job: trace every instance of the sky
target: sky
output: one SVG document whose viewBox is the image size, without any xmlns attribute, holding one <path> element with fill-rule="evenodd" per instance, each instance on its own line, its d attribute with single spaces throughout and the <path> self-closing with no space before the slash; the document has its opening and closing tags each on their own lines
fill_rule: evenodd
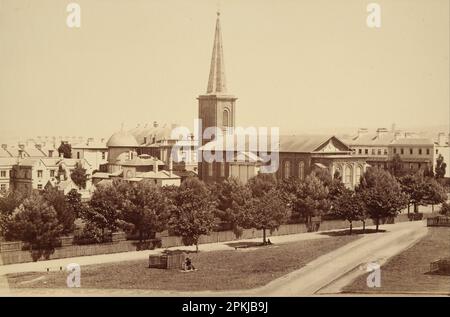
<svg viewBox="0 0 450 317">
<path fill-rule="evenodd" d="M 171 0 L 76 0 L 81 8 L 81 28 L 68 28 L 66 6 L 73 1 L 57 0 L 0 0 L 0 136 L 108 136 L 118 130 L 156 121 L 192 126 L 198 110 L 197 96 L 206 92 L 215 26 L 216 12 L 220 7 L 222 33 L 228 91 L 237 97 L 236 124 L 240 126 L 278 126 L 282 132 L 297 133 L 328 131 L 332 129 L 366 127 L 370 128 L 389 127 L 395 122 L 398 127 L 448 125 L 450 120 L 449 104 L 449 0 L 376 0 L 381 8 L 381 28 L 369 28 L 366 23 L 368 1 L 356 0 Z"/>
</svg>

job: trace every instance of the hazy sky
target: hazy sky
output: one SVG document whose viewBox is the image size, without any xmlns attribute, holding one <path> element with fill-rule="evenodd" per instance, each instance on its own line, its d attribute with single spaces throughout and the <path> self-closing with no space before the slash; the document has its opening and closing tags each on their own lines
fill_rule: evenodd
<svg viewBox="0 0 450 317">
<path fill-rule="evenodd" d="M 366 6 L 373 1 L 351 0 L 221 0 L 220 7 L 228 90 L 237 97 L 237 124 L 243 126 L 280 126 L 283 131 L 307 132 L 329 127 L 389 127 L 393 121 L 399 126 L 449 124 L 449 0 L 380 0 L 382 25 L 380 29 L 368 29 Z M 107 135 L 119 129 L 122 121 L 128 129 L 139 123 L 158 121 L 191 125 L 197 114 L 197 96 L 206 92 L 218 0 L 77 0 L 81 7 L 81 29 L 71 29 L 66 26 L 66 5 L 72 1 L 56 0 L 0 0 L 0 135 Z"/>
</svg>

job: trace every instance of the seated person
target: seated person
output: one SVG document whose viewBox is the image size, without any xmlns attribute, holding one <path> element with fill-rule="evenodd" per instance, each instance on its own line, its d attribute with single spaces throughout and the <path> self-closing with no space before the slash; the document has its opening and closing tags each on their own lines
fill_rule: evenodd
<svg viewBox="0 0 450 317">
<path fill-rule="evenodd" d="M 187 257 L 185 261 L 185 270 L 195 270 L 195 268 L 192 263 L 191 259 Z"/>
</svg>

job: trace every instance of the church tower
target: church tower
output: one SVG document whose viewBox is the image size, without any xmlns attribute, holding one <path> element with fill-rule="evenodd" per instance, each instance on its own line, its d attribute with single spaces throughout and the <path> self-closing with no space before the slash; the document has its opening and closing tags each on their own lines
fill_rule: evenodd
<svg viewBox="0 0 450 317">
<path fill-rule="evenodd" d="M 220 14 L 218 11 L 217 16 L 214 41 L 210 69 L 208 84 L 206 94 L 201 95 L 197 98 L 199 103 L 199 117 L 202 121 L 202 134 L 205 129 L 209 127 L 218 127 L 225 133 L 231 128 L 235 126 L 235 101 L 238 99 L 227 93 L 225 72 L 220 20 Z M 203 139 L 203 145 L 211 140 Z"/>
</svg>

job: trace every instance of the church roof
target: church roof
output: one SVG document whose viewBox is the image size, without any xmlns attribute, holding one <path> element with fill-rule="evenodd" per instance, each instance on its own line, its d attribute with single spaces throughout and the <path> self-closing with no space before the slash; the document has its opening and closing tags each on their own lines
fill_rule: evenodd
<svg viewBox="0 0 450 317">
<path fill-rule="evenodd" d="M 279 141 L 278 146 L 279 152 L 304 153 L 312 153 L 320 150 L 327 144 L 332 143 L 336 148 L 338 152 L 351 152 L 351 150 L 347 144 L 335 136 L 331 135 L 306 135 L 283 135 L 279 136 Z M 200 150 L 212 150 L 235 151 L 260 152 L 259 151 L 257 142 L 251 142 L 250 138 L 246 137 L 244 148 L 237 148 L 238 141 L 238 136 L 234 134 L 234 142 L 231 142 L 225 138 L 223 138 L 209 142 L 200 148 Z M 258 139 L 266 141 L 267 150 L 271 152 L 271 137 L 267 135 L 259 135 Z"/>
<path fill-rule="evenodd" d="M 207 94 L 223 94 L 227 92 L 226 83 L 224 60 L 222 41 L 220 22 L 220 14 L 218 11 L 217 15 L 214 42 L 208 83 L 207 90 Z"/>
</svg>

